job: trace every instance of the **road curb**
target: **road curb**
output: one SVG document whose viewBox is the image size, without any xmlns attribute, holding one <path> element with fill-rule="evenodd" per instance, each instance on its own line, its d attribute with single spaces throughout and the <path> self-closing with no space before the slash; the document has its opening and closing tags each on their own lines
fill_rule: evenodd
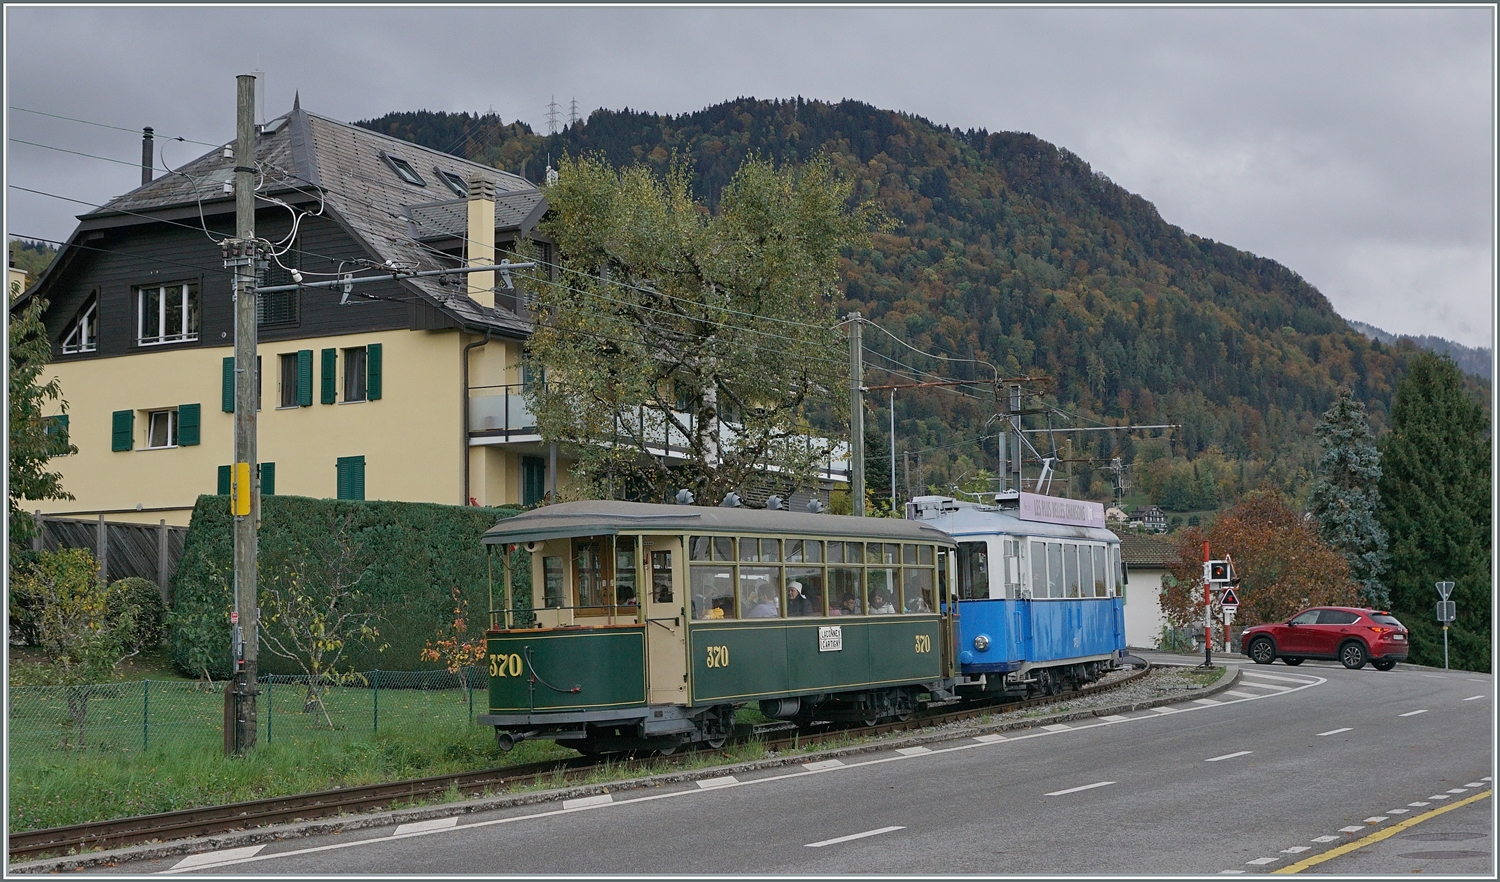
<svg viewBox="0 0 1500 882">
<path fill-rule="evenodd" d="M 994 722 L 940 730 L 805 753 L 775 755 L 753 761 L 659 774 L 640 778 L 489 797 L 479 797 L 437 805 L 331 817 L 161 843 L 153 843 L 7 865 L 10 873 L 53 873 L 282 841 L 477 813 L 618 792 L 651 789 L 666 785 L 825 760 L 956 740 L 983 734 L 1027 729 L 1157 707 L 1221 693 L 1239 681 L 1241 671 L 1227 665 L 1218 680 L 1211 685 L 1170 696 L 1101 708 L 1064 712 L 1023 719 Z"/>
</svg>

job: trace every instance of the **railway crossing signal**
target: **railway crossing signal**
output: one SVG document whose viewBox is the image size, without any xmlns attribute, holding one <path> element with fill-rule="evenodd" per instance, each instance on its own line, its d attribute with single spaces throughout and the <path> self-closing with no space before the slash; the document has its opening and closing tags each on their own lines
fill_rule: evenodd
<svg viewBox="0 0 1500 882">
<path fill-rule="evenodd" d="M 1232 584 L 1225 588 L 1221 597 L 1221 605 L 1227 613 L 1238 606 L 1239 602 L 1234 586 Z"/>
</svg>

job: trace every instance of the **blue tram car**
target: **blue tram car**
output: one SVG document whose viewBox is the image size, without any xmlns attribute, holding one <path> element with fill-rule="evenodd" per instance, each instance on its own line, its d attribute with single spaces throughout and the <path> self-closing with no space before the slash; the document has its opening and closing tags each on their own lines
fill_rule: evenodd
<svg viewBox="0 0 1500 882">
<path fill-rule="evenodd" d="M 1061 692 L 1094 681 L 1126 654 L 1122 589 L 1126 578 L 1117 535 L 1104 528 L 1103 505 L 1026 493 L 1011 493 L 988 506 L 941 496 L 918 497 L 908 504 L 908 517 L 936 526 L 956 540 L 956 615 L 954 619 L 959 691 L 1021 696 Z"/>
</svg>

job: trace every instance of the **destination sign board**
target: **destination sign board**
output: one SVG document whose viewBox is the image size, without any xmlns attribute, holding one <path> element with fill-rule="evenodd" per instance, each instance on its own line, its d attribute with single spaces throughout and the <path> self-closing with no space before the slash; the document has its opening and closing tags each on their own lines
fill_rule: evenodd
<svg viewBox="0 0 1500 882">
<path fill-rule="evenodd" d="M 1105 509 L 1101 503 L 1047 496 L 1021 491 L 1020 496 L 1020 517 L 1025 520 L 1085 527 L 1105 528 Z"/>
</svg>

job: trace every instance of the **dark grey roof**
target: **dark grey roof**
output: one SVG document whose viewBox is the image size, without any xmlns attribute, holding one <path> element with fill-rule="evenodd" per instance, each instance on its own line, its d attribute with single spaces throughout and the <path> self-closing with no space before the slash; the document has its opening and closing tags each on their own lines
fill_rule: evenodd
<svg viewBox="0 0 1500 882">
<path fill-rule="evenodd" d="M 789 533 L 816 536 L 848 536 L 879 541 L 919 541 L 952 544 L 949 535 L 924 522 L 886 518 L 867 518 L 789 511 L 636 503 L 616 501 L 586 501 L 553 504 L 500 521 L 483 536 L 485 544 L 510 544 L 580 536 L 609 535 L 636 531 L 763 533 Z"/>
<path fill-rule="evenodd" d="M 1178 558 L 1177 548 L 1174 544 L 1154 534 L 1139 533 L 1126 530 L 1114 530 L 1121 539 L 1121 558 L 1127 566 L 1154 569 L 1164 569 L 1172 565 Z"/>
<path fill-rule="evenodd" d="M 266 172 L 262 193 L 283 196 L 299 192 L 324 198 L 328 214 L 344 225 L 378 260 L 421 269 L 437 269 L 444 265 L 419 239 L 467 235 L 465 200 L 456 200 L 434 170 L 441 168 L 467 180 L 478 176 L 496 187 L 496 229 L 529 233 L 546 209 L 546 199 L 534 185 L 519 176 L 301 110 L 299 102 L 291 112 L 268 123 L 256 143 L 256 161 Z M 222 188 L 232 177 L 235 160 L 217 148 L 79 218 L 84 222 L 121 214 L 201 204 L 232 203 L 233 197 Z M 484 308 L 462 293 L 462 286 L 444 286 L 432 279 L 403 279 L 403 283 L 449 313 L 461 324 L 525 334 L 531 325 L 504 307 Z M 423 187 L 405 182 L 392 171 L 384 154 L 408 161 L 426 183 Z"/>
</svg>

